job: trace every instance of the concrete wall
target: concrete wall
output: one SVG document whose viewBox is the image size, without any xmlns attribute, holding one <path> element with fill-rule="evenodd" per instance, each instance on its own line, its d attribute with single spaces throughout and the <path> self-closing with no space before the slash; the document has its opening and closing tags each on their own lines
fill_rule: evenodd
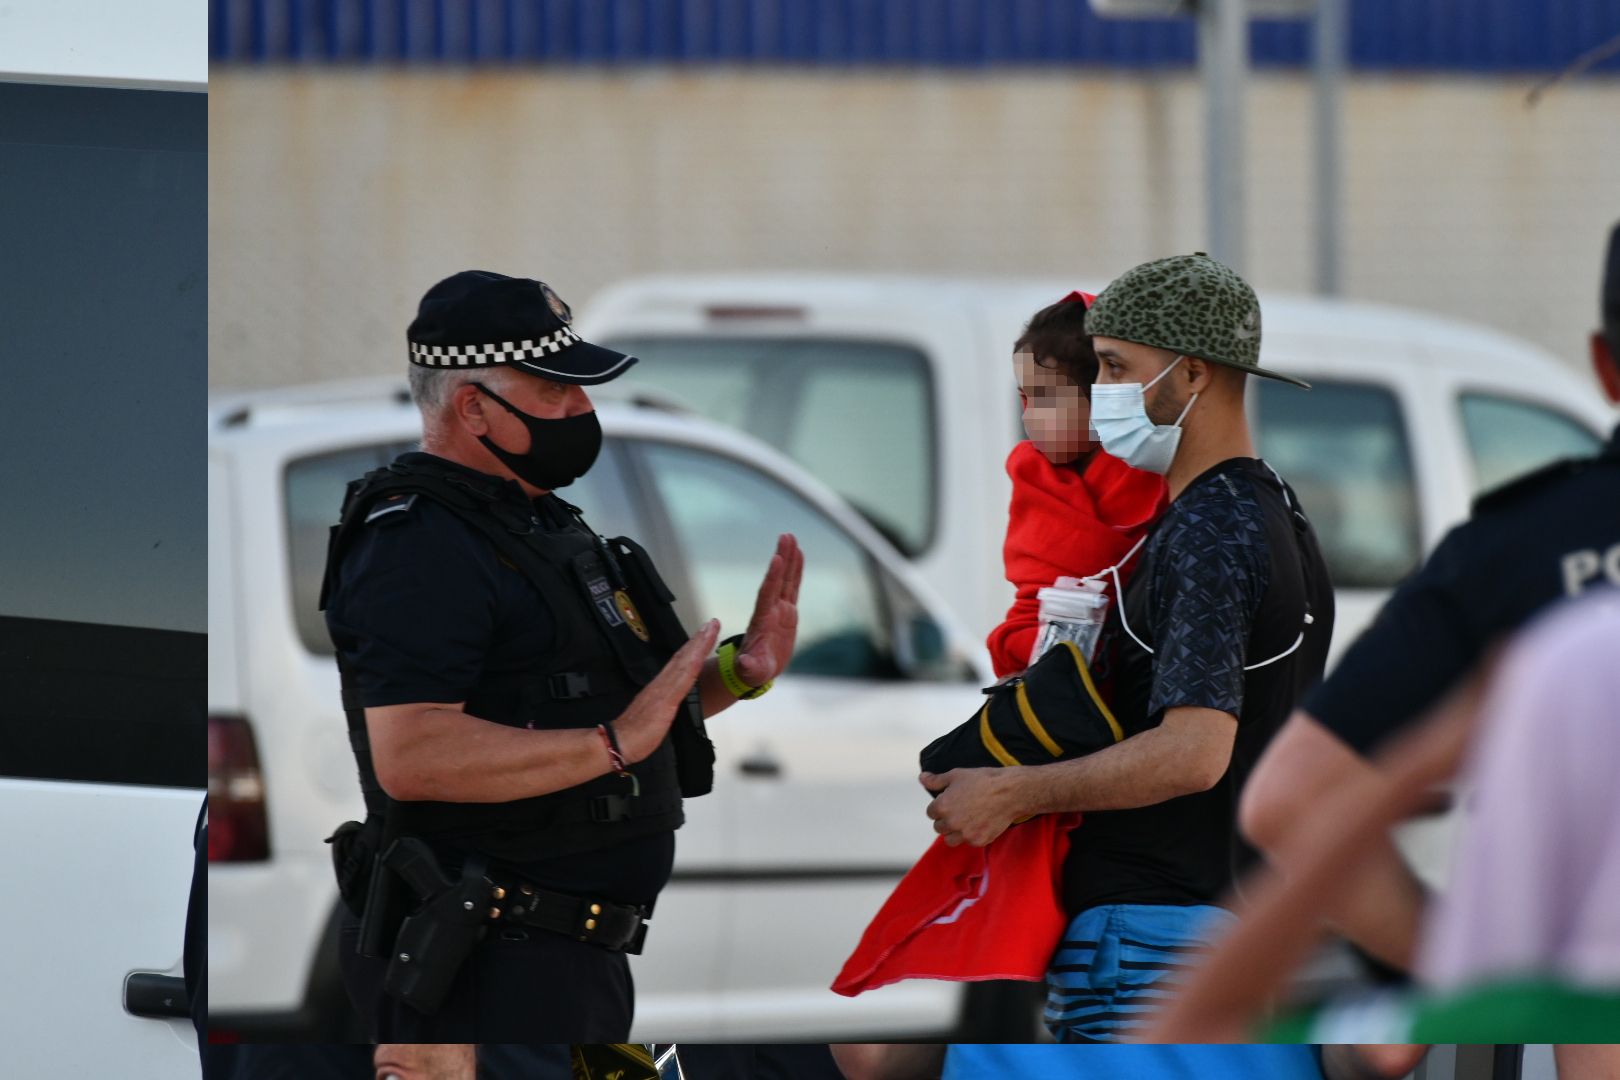
<svg viewBox="0 0 1620 1080">
<path fill-rule="evenodd" d="M 449 73 L 216 69 L 210 85 L 210 378 L 215 386 L 267 385 L 403 369 L 403 332 L 420 292 L 444 274 L 472 266 L 544 278 L 577 308 L 597 287 L 634 272 L 764 268 L 915 270 L 969 274 L 1060 273 L 1105 278 L 1143 260 L 1203 245 L 1201 91 L 1194 76 L 1079 75 L 1071 73 L 591 72 Z M 1577 80 L 1527 108 L 1528 80 L 1356 77 L 1345 96 L 1345 278 L 1347 295 L 1434 310 L 1495 325 L 1583 366 L 1585 334 L 1595 325 L 1602 246 L 1620 208 L 1620 80 Z M 1308 291 L 1311 271 L 1310 83 L 1303 75 L 1256 76 L 1250 95 L 1250 278 L 1263 290 Z"/>
</svg>

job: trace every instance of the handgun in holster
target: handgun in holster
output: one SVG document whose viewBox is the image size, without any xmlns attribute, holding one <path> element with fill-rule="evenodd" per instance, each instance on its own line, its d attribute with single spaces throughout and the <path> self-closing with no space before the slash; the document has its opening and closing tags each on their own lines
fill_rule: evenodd
<svg viewBox="0 0 1620 1080">
<path fill-rule="evenodd" d="M 621 536 L 608 541 L 610 549 L 625 577 L 632 595 L 642 606 L 641 612 L 651 637 L 662 649 L 672 654 L 686 644 L 688 637 L 673 608 L 674 596 L 657 572 L 650 557 L 643 547 L 630 538 Z M 700 692 L 695 682 L 681 706 L 669 733 L 676 756 L 677 777 L 682 795 L 689 798 L 708 794 L 713 788 L 715 751 L 706 731 Z"/>
<path fill-rule="evenodd" d="M 440 1007 L 465 959 L 484 936 L 490 921 L 491 884 L 486 876 L 487 859 L 470 854 L 457 881 L 446 878 L 428 845 L 412 836 L 397 839 L 382 858 L 382 876 L 396 877 L 420 899 L 415 909 L 404 918 L 395 937 L 384 982 L 384 992 L 428 1016 Z"/>
</svg>

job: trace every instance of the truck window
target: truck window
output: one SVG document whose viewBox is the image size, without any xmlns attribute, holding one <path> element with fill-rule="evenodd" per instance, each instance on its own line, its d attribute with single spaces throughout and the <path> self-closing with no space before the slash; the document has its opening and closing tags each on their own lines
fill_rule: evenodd
<svg viewBox="0 0 1620 1080">
<path fill-rule="evenodd" d="M 756 591 L 781 532 L 793 532 L 806 555 L 800 595 L 798 637 L 790 670 L 797 674 L 886 679 L 898 677 L 883 602 L 869 556 L 852 537 L 778 481 L 738 461 L 702 450 L 648 441 L 638 443 L 672 530 L 695 595 L 693 606 L 700 618 L 720 617 L 723 636 L 744 632 L 753 607 Z"/>
<path fill-rule="evenodd" d="M 1309 392 L 1270 380 L 1257 380 L 1257 449 L 1295 491 L 1313 525 L 1335 586 L 1354 588 L 1392 587 L 1417 564 L 1421 550 L 1418 502 L 1409 446 L 1404 424 L 1394 393 L 1383 387 L 1319 379 Z"/>
<path fill-rule="evenodd" d="M 1599 437 L 1573 418 L 1544 406 L 1504 396 L 1481 393 L 1463 393 L 1458 400 L 1474 472 L 1474 493 L 1491 489 L 1512 478 L 1561 458 L 1593 456 L 1602 447 Z"/>
<path fill-rule="evenodd" d="M 776 447 L 842 496 L 907 556 L 918 556 L 931 546 L 935 527 L 938 482 L 933 392 L 928 358 L 915 348 L 898 344 L 839 339 L 627 338 L 604 343 L 641 358 L 621 381 L 627 389 L 667 399 L 705 417 L 742 430 Z"/>
<path fill-rule="evenodd" d="M 8 374 L 0 415 L 0 651 L 0 775 L 202 788 L 206 696 L 206 225 L 205 96 L 196 93 L 0 84 L 0 316 Z"/>
</svg>

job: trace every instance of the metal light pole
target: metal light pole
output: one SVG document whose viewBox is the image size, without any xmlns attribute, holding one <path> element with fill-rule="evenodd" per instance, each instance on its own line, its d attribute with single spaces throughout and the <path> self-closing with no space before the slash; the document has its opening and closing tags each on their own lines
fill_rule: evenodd
<svg viewBox="0 0 1620 1080">
<path fill-rule="evenodd" d="M 1315 202 L 1315 285 L 1318 292 L 1328 297 L 1342 293 L 1341 260 L 1341 181 L 1340 124 L 1342 91 L 1346 68 L 1346 0 L 1317 0 L 1313 30 L 1315 78 L 1314 82 Z"/>
<path fill-rule="evenodd" d="M 1245 92 L 1249 67 L 1248 20 L 1251 13 L 1279 19 L 1307 16 L 1318 3 L 1323 11 L 1317 16 L 1317 82 L 1316 119 L 1318 288 L 1327 293 L 1338 290 L 1338 101 L 1343 75 L 1346 0 L 1089 0 L 1094 11 L 1104 18 L 1176 18 L 1195 11 L 1198 22 L 1198 57 L 1205 98 L 1207 224 L 1208 252 L 1240 273 L 1245 273 L 1246 254 L 1245 159 Z"/>
<path fill-rule="evenodd" d="M 1207 233 L 1210 254 L 1239 273 L 1244 273 L 1246 224 L 1244 200 L 1245 120 L 1244 95 L 1248 66 L 1247 29 L 1247 0 L 1198 0 L 1198 35 L 1199 63 L 1205 90 L 1206 114 Z"/>
</svg>

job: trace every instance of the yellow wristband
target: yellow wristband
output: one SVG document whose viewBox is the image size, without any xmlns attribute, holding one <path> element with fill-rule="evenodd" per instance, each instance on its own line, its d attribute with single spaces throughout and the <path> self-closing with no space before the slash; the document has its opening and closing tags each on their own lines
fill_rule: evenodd
<svg viewBox="0 0 1620 1080">
<path fill-rule="evenodd" d="M 719 672 L 724 686 L 736 699 L 751 700 L 764 695 L 773 686 L 773 680 L 759 687 L 751 687 L 740 679 L 735 669 L 735 662 L 738 649 L 742 641 L 742 636 L 738 635 L 727 639 L 720 644 L 717 650 Z"/>
</svg>

